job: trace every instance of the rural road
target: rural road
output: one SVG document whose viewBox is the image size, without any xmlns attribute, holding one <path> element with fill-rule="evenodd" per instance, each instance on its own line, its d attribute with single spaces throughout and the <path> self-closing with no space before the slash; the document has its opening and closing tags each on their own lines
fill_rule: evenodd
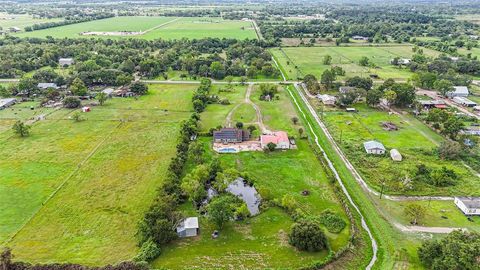
<svg viewBox="0 0 480 270">
<path fill-rule="evenodd" d="M 427 96 L 433 99 L 438 99 L 442 100 L 448 105 L 455 108 L 464 113 L 468 115 L 477 119 L 480 119 L 480 115 L 478 115 L 469 111 L 466 109 L 458 105 L 451 100 L 447 98 L 439 96 L 437 93 L 437 92 L 429 90 L 421 89 L 417 88 L 416 94 L 417 93 L 418 94 Z"/>
</svg>

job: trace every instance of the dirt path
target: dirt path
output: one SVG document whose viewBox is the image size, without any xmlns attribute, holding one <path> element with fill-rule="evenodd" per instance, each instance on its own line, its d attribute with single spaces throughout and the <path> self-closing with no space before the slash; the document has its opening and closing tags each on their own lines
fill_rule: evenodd
<svg viewBox="0 0 480 270">
<path fill-rule="evenodd" d="M 179 20 L 182 18 L 180 17 L 177 18 L 169 21 L 153 27 L 142 32 L 141 31 L 142 35 L 154 30 L 155 30 L 169 24 Z"/>
<path fill-rule="evenodd" d="M 431 227 L 417 226 L 411 225 L 413 226 L 407 226 L 394 222 L 392 222 L 394 226 L 398 229 L 403 232 L 427 233 L 443 234 L 447 234 L 455 230 L 465 230 L 464 228 L 444 227 Z"/>
</svg>

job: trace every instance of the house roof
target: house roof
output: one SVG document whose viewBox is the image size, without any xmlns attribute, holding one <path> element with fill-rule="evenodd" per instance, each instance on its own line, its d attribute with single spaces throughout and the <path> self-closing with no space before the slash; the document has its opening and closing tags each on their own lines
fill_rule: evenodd
<svg viewBox="0 0 480 270">
<path fill-rule="evenodd" d="M 463 203 L 466 207 L 471 209 L 472 208 L 480 208 L 480 197 L 456 197 L 456 199 L 457 199 Z"/>
<path fill-rule="evenodd" d="M 101 91 L 104 93 L 107 94 L 112 94 L 114 91 L 114 89 L 112 88 L 107 88 Z"/>
<path fill-rule="evenodd" d="M 242 137 L 243 133 L 241 129 L 233 128 L 223 128 L 219 131 L 214 131 L 213 135 L 215 140 L 237 140 L 241 141 L 243 136 Z"/>
<path fill-rule="evenodd" d="M 60 58 L 59 61 L 59 63 L 72 64 L 74 62 L 73 58 Z"/>
<path fill-rule="evenodd" d="M 199 227 L 198 217 L 189 217 L 185 219 L 177 226 L 177 233 L 186 229 L 198 229 Z"/>
<path fill-rule="evenodd" d="M 463 104 L 476 105 L 476 103 L 467 98 L 463 97 L 454 97 L 453 100 L 459 103 Z"/>
<path fill-rule="evenodd" d="M 3 99 L 0 99 L 0 107 L 6 106 L 7 105 L 11 105 L 11 104 L 16 102 L 17 100 L 14 98 L 7 98 Z"/>
<path fill-rule="evenodd" d="M 50 88 L 56 88 L 58 87 L 57 84 L 53 83 L 38 83 L 37 87 L 40 88 L 45 88 L 43 89 Z"/>
<path fill-rule="evenodd" d="M 454 86 L 454 90 L 453 93 L 458 94 L 469 94 L 469 91 L 467 87 L 465 86 Z"/>
<path fill-rule="evenodd" d="M 368 141 L 364 143 L 364 146 L 366 150 L 370 150 L 377 149 L 385 150 L 385 148 L 383 144 L 379 142 L 375 141 Z"/>
<path fill-rule="evenodd" d="M 343 92 L 352 91 L 350 90 L 355 90 L 355 87 L 345 86 L 341 86 L 340 88 L 339 86 L 339 91 L 343 93 Z"/>
<path fill-rule="evenodd" d="M 425 106 L 426 105 L 430 105 L 434 106 L 435 105 L 444 105 L 446 104 L 445 101 L 441 100 L 420 100 L 419 103 Z"/>
<path fill-rule="evenodd" d="M 288 135 L 286 132 L 282 131 L 276 131 L 271 134 L 263 135 L 262 134 L 260 138 L 262 146 L 263 145 L 265 145 L 269 143 L 279 144 L 280 143 L 289 143 L 289 140 Z"/>
</svg>

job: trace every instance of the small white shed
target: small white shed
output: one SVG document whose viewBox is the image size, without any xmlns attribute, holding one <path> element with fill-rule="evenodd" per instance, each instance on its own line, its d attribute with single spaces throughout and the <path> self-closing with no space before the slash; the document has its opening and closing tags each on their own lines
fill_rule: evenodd
<svg viewBox="0 0 480 270">
<path fill-rule="evenodd" d="M 369 142 L 365 142 L 364 145 L 365 151 L 369 154 L 381 155 L 385 153 L 386 150 L 382 143 L 375 141 L 367 141 Z"/>
<path fill-rule="evenodd" d="M 178 236 L 181 237 L 190 237 L 197 236 L 199 232 L 199 228 L 198 217 L 188 217 L 177 226 L 176 231 Z"/>
<path fill-rule="evenodd" d="M 396 149 L 391 149 L 390 151 L 390 155 L 393 161 L 402 161 L 403 158 L 399 151 Z"/>
</svg>

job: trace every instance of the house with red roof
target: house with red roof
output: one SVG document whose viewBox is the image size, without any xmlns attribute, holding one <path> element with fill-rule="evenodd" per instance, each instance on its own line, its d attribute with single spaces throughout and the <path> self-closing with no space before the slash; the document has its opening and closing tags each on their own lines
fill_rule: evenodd
<svg viewBox="0 0 480 270">
<path fill-rule="evenodd" d="M 261 135 L 260 137 L 261 147 L 263 148 L 267 148 L 268 143 L 273 143 L 276 145 L 276 149 L 290 149 L 290 141 L 286 132 L 282 131 L 277 131 L 269 134 Z"/>
</svg>

